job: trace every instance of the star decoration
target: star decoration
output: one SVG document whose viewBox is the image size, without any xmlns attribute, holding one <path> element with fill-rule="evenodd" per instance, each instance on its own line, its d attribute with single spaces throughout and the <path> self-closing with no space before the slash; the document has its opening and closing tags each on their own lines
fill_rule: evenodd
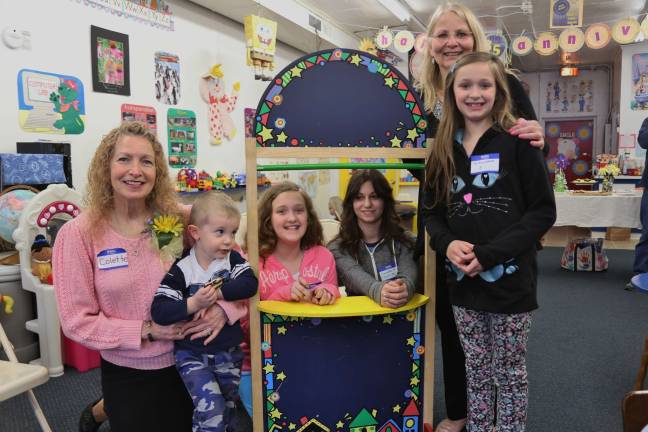
<svg viewBox="0 0 648 432">
<path fill-rule="evenodd" d="M 283 371 L 278 374 L 277 373 L 276 379 L 279 380 L 283 381 L 286 377 L 285 373 Z"/>
<path fill-rule="evenodd" d="M 396 136 L 395 136 L 390 140 L 388 140 L 392 143 L 392 147 L 400 147 L 401 145 L 402 140 L 400 139 Z"/>
<path fill-rule="evenodd" d="M 399 413 L 401 409 L 400 405 L 399 404 L 395 405 L 392 409 L 393 413 Z"/>
<path fill-rule="evenodd" d="M 384 79 L 385 85 L 391 88 L 392 88 L 395 83 L 394 79 L 390 77 Z"/>
<path fill-rule="evenodd" d="M 281 143 L 285 143 L 288 136 L 282 131 L 276 138 L 277 138 L 277 142 Z"/>
<path fill-rule="evenodd" d="M 300 77 L 301 79 L 301 73 L 304 70 L 296 66 L 289 70 L 291 71 L 292 77 Z"/>
<path fill-rule="evenodd" d="M 296 426 L 296 424 L 292 423 L 291 422 L 288 426 L 288 429 L 291 430 L 295 430 Z"/>
<path fill-rule="evenodd" d="M 383 317 L 383 324 L 391 324 L 393 320 L 394 319 L 390 316 L 392 315 L 388 315 Z"/>
<path fill-rule="evenodd" d="M 411 337 L 407 339 L 407 345 L 410 346 L 414 346 L 415 342 L 415 341 L 414 337 Z"/>
<path fill-rule="evenodd" d="M 416 131 L 416 128 L 412 128 L 414 129 L 409 129 L 407 134 L 407 138 L 414 140 L 416 139 L 418 135 Z"/>
<path fill-rule="evenodd" d="M 263 367 L 263 370 L 267 373 L 275 372 L 274 371 L 274 365 L 269 363 Z"/>
<path fill-rule="evenodd" d="M 342 421 L 338 421 L 336 424 L 336 428 L 338 429 L 342 429 L 344 427 L 344 423 Z"/>
<path fill-rule="evenodd" d="M 277 328 L 277 333 L 281 335 L 285 335 L 287 330 L 285 326 L 281 326 Z"/>
<path fill-rule="evenodd" d="M 361 59 L 357 54 L 354 54 L 351 58 L 351 59 L 350 63 L 356 65 L 354 66 L 359 66 Z"/>
<path fill-rule="evenodd" d="M 415 386 L 417 386 L 418 385 L 420 381 L 418 377 L 412 377 L 410 380 L 410 385 Z"/>
<path fill-rule="evenodd" d="M 264 142 L 273 138 L 272 133 L 273 129 L 266 128 L 265 126 L 262 126 L 262 130 L 260 134 L 263 139 Z"/>
<path fill-rule="evenodd" d="M 278 419 L 280 418 L 282 414 L 279 410 L 280 409 L 274 408 L 270 413 L 270 417 L 275 418 L 273 419 Z"/>
</svg>

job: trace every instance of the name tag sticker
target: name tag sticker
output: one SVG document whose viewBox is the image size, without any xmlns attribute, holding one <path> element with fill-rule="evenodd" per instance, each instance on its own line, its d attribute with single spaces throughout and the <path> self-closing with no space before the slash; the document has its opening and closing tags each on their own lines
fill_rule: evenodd
<svg viewBox="0 0 648 432">
<path fill-rule="evenodd" d="M 377 270 L 378 270 L 381 281 L 388 281 L 396 278 L 398 272 L 398 268 L 394 263 L 390 263 L 383 266 L 378 266 Z"/>
<path fill-rule="evenodd" d="M 471 156 L 470 174 L 472 175 L 484 173 L 492 173 L 490 172 L 499 173 L 499 153 L 493 153 L 489 154 L 476 155 Z"/>
<path fill-rule="evenodd" d="M 97 256 L 97 265 L 99 270 L 110 270 L 124 267 L 128 267 L 128 259 L 126 250 L 122 248 L 116 248 L 112 249 L 107 249 L 100 252 Z"/>
</svg>

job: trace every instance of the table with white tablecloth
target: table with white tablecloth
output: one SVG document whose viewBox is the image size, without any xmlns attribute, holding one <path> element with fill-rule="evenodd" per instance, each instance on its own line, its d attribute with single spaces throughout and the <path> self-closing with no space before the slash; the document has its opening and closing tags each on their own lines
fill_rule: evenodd
<svg viewBox="0 0 648 432">
<path fill-rule="evenodd" d="M 586 195 L 567 192 L 563 193 L 555 193 L 557 212 L 557 219 L 554 226 L 573 226 L 590 228 L 595 227 L 614 227 L 641 228 L 640 215 L 641 192 L 633 192 L 626 193 L 614 193 L 610 195 Z"/>
</svg>

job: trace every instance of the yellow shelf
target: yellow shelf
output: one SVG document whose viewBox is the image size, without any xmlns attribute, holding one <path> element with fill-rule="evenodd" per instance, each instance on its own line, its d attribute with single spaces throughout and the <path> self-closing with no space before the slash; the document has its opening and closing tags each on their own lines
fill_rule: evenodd
<svg viewBox="0 0 648 432">
<path fill-rule="evenodd" d="M 414 181 L 412 182 L 399 182 L 399 185 L 402 186 L 419 186 L 419 182 L 418 181 Z"/>
<path fill-rule="evenodd" d="M 366 296 L 355 296 L 339 298 L 335 304 L 324 306 L 315 305 L 310 303 L 271 301 L 260 301 L 258 305 L 258 309 L 263 312 L 276 315 L 314 318 L 312 317 L 327 318 L 336 318 L 357 316 L 380 315 L 413 310 L 427 303 L 429 297 L 419 294 L 415 294 L 407 304 L 397 309 L 384 308 Z"/>
</svg>

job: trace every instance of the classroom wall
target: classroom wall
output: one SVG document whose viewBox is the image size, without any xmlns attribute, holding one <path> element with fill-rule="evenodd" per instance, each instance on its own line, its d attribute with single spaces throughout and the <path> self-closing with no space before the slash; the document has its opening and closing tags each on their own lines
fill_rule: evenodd
<svg viewBox="0 0 648 432">
<path fill-rule="evenodd" d="M 244 107 L 255 107 L 268 82 L 255 81 L 252 70 L 245 65 L 245 45 L 242 25 L 192 3 L 182 0 L 168 0 L 173 16 L 175 31 L 169 31 L 85 5 L 82 1 L 58 0 L 21 0 L 3 8 L 0 17 L 0 29 L 10 26 L 30 33 L 31 48 L 14 50 L 0 43 L 0 56 L 2 63 L 0 70 L 0 120 L 0 152 L 16 152 L 16 141 L 33 141 L 41 139 L 71 143 L 74 185 L 79 191 L 84 190 L 88 165 L 96 147 L 105 133 L 120 123 L 121 104 L 128 103 L 155 107 L 158 118 L 158 135 L 166 151 L 167 145 L 166 121 L 168 108 L 188 109 L 196 112 L 198 153 L 197 170 L 205 169 L 213 175 L 217 169 L 244 172 Z M 24 68 L 75 76 L 82 81 L 85 91 L 86 118 L 85 131 L 79 135 L 64 135 L 29 133 L 20 129 L 18 122 L 18 106 L 17 73 Z M 90 24 L 129 35 L 131 97 L 92 92 L 90 44 Z M 228 94 L 236 80 L 242 84 L 236 108 L 231 114 L 237 130 L 236 137 L 217 146 L 209 145 L 208 107 L 199 95 L 199 78 L 215 63 L 221 63 Z M 178 105 L 164 105 L 156 100 L 154 90 L 154 54 L 157 50 L 179 55 L 181 82 L 181 98 Z M 278 42 L 276 60 L 277 72 L 304 53 Z"/>
</svg>

